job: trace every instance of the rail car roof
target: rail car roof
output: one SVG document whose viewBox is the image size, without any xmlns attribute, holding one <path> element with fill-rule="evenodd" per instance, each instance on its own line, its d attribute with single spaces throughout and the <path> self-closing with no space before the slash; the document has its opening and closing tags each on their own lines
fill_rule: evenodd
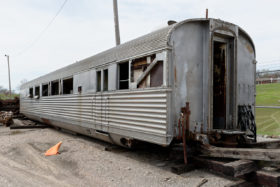
<svg viewBox="0 0 280 187">
<path fill-rule="evenodd" d="M 188 19 L 174 24 L 155 31 L 130 41 L 124 43 L 120 45 L 80 61 L 74 63 L 45 75 L 28 82 L 22 85 L 21 88 L 26 87 L 37 85 L 40 83 L 44 83 L 61 78 L 67 77 L 79 72 L 101 65 L 117 61 L 127 60 L 132 57 L 152 52 L 153 51 L 158 51 L 162 49 L 165 49 L 169 47 L 168 43 L 170 35 L 172 31 L 175 27 L 187 22 L 208 21 L 213 18 L 208 19 Z M 248 37 L 254 47 L 254 45 L 249 35 L 245 31 L 240 28 L 241 31 L 245 33 Z"/>
</svg>

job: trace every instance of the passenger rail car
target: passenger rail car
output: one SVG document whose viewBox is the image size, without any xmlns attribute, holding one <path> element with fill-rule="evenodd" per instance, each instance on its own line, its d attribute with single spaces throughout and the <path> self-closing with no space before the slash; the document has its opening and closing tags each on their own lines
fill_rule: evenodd
<svg viewBox="0 0 280 187">
<path fill-rule="evenodd" d="M 213 143 L 213 136 L 217 140 L 224 135 L 242 135 L 245 141 L 254 140 L 255 136 L 254 114 L 255 102 L 255 75 L 256 71 L 255 48 L 252 40 L 248 34 L 237 25 L 216 19 L 191 19 L 173 24 L 98 54 L 65 67 L 26 83 L 21 86 L 20 103 L 20 111 L 29 118 L 117 144 L 129 147 L 134 140 L 144 141 L 166 146 L 179 136 L 181 131 L 182 110 L 188 102 L 190 113 L 188 117 L 189 125 L 185 126 L 189 137 Z"/>
</svg>

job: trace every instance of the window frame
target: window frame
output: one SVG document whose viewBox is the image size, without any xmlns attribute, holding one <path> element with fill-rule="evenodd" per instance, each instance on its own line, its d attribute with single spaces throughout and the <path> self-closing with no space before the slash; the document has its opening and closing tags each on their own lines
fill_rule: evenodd
<svg viewBox="0 0 280 187">
<path fill-rule="evenodd" d="M 49 86 L 50 86 L 49 82 L 47 83 L 42 83 L 42 87 L 41 85 L 42 89 L 42 95 L 41 93 L 42 97 L 46 97 L 49 96 Z M 46 86 L 47 84 L 47 95 L 43 95 L 44 91 L 43 93 L 44 90 L 43 87 Z"/>
<path fill-rule="evenodd" d="M 98 69 L 97 71 L 96 69 L 96 92 L 102 92 L 102 69 Z M 99 77 L 99 72 L 100 74 L 100 80 Z"/>
<path fill-rule="evenodd" d="M 35 97 L 39 98 L 40 96 L 40 85 L 36 86 L 34 86 L 34 97 Z M 38 87 L 39 91 L 38 95 L 36 94 L 36 90 Z"/>
<path fill-rule="evenodd" d="M 29 88 L 29 98 L 34 98 L 34 86 L 30 87 Z M 31 92 L 32 89 L 32 94 Z"/>
<path fill-rule="evenodd" d="M 51 85 L 50 96 L 55 96 L 60 95 L 60 79 L 58 79 L 51 81 L 50 84 Z M 57 94 L 53 94 L 53 83 L 58 83 L 58 93 Z"/>
<path fill-rule="evenodd" d="M 69 76 L 71 77 L 68 77 L 61 79 L 62 84 L 61 89 L 61 95 L 69 95 L 75 93 L 74 92 L 74 76 Z M 71 90 L 70 93 L 64 93 L 64 81 L 70 80 L 71 78 L 72 80 L 72 92 L 71 94 Z"/>
<path fill-rule="evenodd" d="M 131 79 L 130 75 L 131 73 L 130 68 L 131 60 L 127 61 L 125 61 L 119 62 L 117 64 L 117 76 L 118 74 L 117 79 L 117 90 L 129 90 L 130 88 L 130 79 Z M 121 64 L 125 64 L 126 62 L 128 65 L 128 75 L 126 80 L 122 80 L 119 78 L 121 78 L 120 71 L 120 66 Z M 120 82 L 122 81 L 124 81 L 122 82 L 127 81 L 128 83 L 127 88 L 120 89 Z"/>
<path fill-rule="evenodd" d="M 109 69 L 108 68 L 104 68 L 103 70 L 102 68 L 102 73 L 103 71 L 102 76 L 102 87 L 101 85 L 102 88 L 103 93 L 104 92 L 109 91 Z M 107 87 L 105 91 L 105 89 L 104 82 L 105 84 L 105 71 L 107 71 Z"/>
</svg>

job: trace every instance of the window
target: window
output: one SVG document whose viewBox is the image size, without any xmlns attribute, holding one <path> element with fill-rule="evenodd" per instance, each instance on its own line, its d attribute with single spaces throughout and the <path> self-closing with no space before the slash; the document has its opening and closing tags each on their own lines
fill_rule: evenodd
<svg viewBox="0 0 280 187">
<path fill-rule="evenodd" d="M 131 82 L 135 82 L 140 78 L 143 73 L 147 68 L 149 64 L 148 65 L 147 57 L 141 57 L 143 58 L 136 59 L 132 61 L 131 66 Z M 137 87 L 139 88 L 143 88 L 148 87 L 149 81 L 147 77 L 142 81 L 141 82 Z"/>
<path fill-rule="evenodd" d="M 108 69 L 104 69 L 106 70 L 103 70 L 103 91 L 108 91 Z"/>
<path fill-rule="evenodd" d="M 49 87 L 48 84 L 44 84 L 43 86 L 42 84 L 42 96 L 48 96 L 48 91 Z"/>
<path fill-rule="evenodd" d="M 129 64 L 130 63 L 127 62 L 119 64 L 119 89 L 128 89 L 129 87 Z"/>
<path fill-rule="evenodd" d="M 51 84 L 51 95 L 59 95 L 59 82 L 57 79 L 56 81 L 52 81 Z"/>
<path fill-rule="evenodd" d="M 144 57 L 136 59 L 133 60 L 131 64 L 131 77 L 132 87 L 135 88 L 159 87 L 163 85 L 163 61 L 161 61 L 156 59 L 156 55 L 152 55 L 150 56 Z"/>
<path fill-rule="evenodd" d="M 101 71 L 97 71 L 97 78 L 96 76 L 97 80 L 97 86 L 96 91 L 99 92 L 101 91 Z"/>
<path fill-rule="evenodd" d="M 36 86 L 35 89 L 35 96 L 40 96 L 40 86 Z"/>
<path fill-rule="evenodd" d="M 72 94 L 73 92 L 73 78 L 68 78 L 70 79 L 64 79 L 63 82 L 63 94 Z"/>
<path fill-rule="evenodd" d="M 33 98 L 33 87 L 29 88 L 29 97 L 32 98 Z"/>
<path fill-rule="evenodd" d="M 156 65 L 155 65 L 151 71 L 150 76 L 150 87 L 158 87 L 162 86 L 163 82 L 163 61 L 158 61 Z"/>
</svg>

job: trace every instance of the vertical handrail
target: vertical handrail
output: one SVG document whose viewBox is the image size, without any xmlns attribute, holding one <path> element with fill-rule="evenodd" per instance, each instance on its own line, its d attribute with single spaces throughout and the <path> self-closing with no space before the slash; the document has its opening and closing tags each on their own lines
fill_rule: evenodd
<svg viewBox="0 0 280 187">
<path fill-rule="evenodd" d="M 181 113 L 182 112 L 184 117 L 183 118 L 182 130 L 183 142 L 184 158 L 184 163 L 187 164 L 187 143 L 186 145 L 187 136 L 189 136 L 189 119 L 190 113 L 189 104 L 190 103 L 186 102 L 186 106 L 185 107 L 181 109 Z"/>
</svg>

